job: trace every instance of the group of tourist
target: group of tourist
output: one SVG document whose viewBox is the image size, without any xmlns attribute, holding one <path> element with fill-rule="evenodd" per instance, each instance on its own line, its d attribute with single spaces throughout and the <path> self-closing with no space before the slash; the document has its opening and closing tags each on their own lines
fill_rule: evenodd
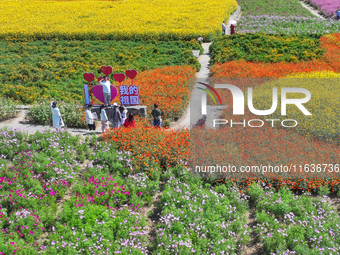
<svg viewBox="0 0 340 255">
<path fill-rule="evenodd" d="M 128 111 L 124 105 L 121 105 L 118 107 L 117 103 L 114 103 L 112 108 L 111 106 L 106 112 L 107 106 L 106 104 L 101 105 L 100 110 L 100 114 L 101 128 L 104 133 L 109 127 L 108 122 L 111 122 L 113 128 L 118 128 L 122 126 L 126 128 L 136 127 L 135 121 L 133 112 L 128 114 Z M 53 101 L 51 104 L 52 116 L 53 122 L 53 126 L 58 132 L 64 125 L 64 123 L 59 109 L 57 106 L 57 102 Z M 95 121 L 99 118 L 94 114 L 92 113 L 93 105 L 89 104 L 85 112 L 86 122 L 90 131 L 96 129 Z M 155 127 L 161 127 L 161 112 L 157 104 L 154 104 L 154 108 L 151 114 L 153 118 L 152 125 Z"/>
<path fill-rule="evenodd" d="M 118 107 L 117 103 L 114 103 L 112 108 L 108 109 L 108 113 L 106 109 L 107 107 L 104 103 L 100 108 L 100 116 L 101 126 L 102 132 L 105 132 L 108 128 L 109 127 L 108 122 L 110 121 L 112 123 L 112 127 L 114 128 L 118 128 L 122 126 L 127 127 L 136 127 L 133 113 L 129 113 L 128 117 L 127 114 L 128 112 L 124 105 L 121 105 Z M 86 117 L 86 121 L 90 130 L 94 130 L 96 129 L 95 124 L 95 120 L 98 120 L 96 115 L 92 114 L 93 105 L 89 104 L 85 112 Z"/>
<path fill-rule="evenodd" d="M 235 33 L 236 23 L 234 25 L 233 22 L 230 26 L 230 35 L 231 35 Z M 225 35 L 226 33 L 226 28 L 225 21 L 223 21 L 222 26 L 222 35 Z"/>
</svg>

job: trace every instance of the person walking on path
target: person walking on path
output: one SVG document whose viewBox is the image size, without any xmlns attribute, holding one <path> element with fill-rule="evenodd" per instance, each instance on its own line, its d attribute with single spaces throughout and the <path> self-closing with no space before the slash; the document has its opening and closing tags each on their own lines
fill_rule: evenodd
<svg viewBox="0 0 340 255">
<path fill-rule="evenodd" d="M 123 104 L 122 104 L 119 106 L 119 110 L 121 114 L 122 121 L 120 125 L 123 125 L 124 124 L 127 117 L 128 110 L 127 110 Z"/>
<path fill-rule="evenodd" d="M 86 119 L 86 121 L 88 125 L 89 130 L 95 130 L 96 128 L 94 120 L 95 120 L 95 119 L 91 111 L 93 107 L 93 105 L 91 104 L 89 104 L 87 109 L 85 113 Z"/>
<path fill-rule="evenodd" d="M 339 6 L 336 12 L 337 18 L 337 20 L 340 20 L 340 8 Z"/>
<path fill-rule="evenodd" d="M 106 106 L 103 104 L 100 108 L 100 112 L 101 124 L 103 126 L 101 126 L 103 134 L 107 129 L 108 127 L 107 123 L 108 121 L 108 118 L 106 112 Z"/>
<path fill-rule="evenodd" d="M 125 128 L 133 127 L 137 127 L 136 126 L 133 113 L 129 113 L 128 117 L 125 121 L 123 125 L 124 125 Z"/>
<path fill-rule="evenodd" d="M 114 103 L 112 108 L 110 109 L 109 114 L 109 118 L 111 121 L 114 129 L 115 128 L 119 128 L 120 124 L 122 121 L 121 114 L 118 108 L 118 107 L 117 103 Z"/>
<path fill-rule="evenodd" d="M 65 126 L 64 125 L 63 119 L 62 119 L 59 108 L 57 106 L 57 101 L 55 101 L 51 102 L 52 117 L 53 121 L 53 127 L 56 128 L 56 131 L 60 131 L 61 127 Z"/>
<path fill-rule="evenodd" d="M 100 84 L 101 85 L 103 86 L 103 93 L 105 105 L 109 106 L 111 101 L 111 90 L 110 86 L 111 86 L 108 75 L 103 78 L 105 79 L 101 81 Z"/>
<path fill-rule="evenodd" d="M 153 123 L 154 127 L 160 127 L 161 125 L 161 112 L 159 108 L 158 110 L 158 104 L 155 103 L 154 105 L 154 109 L 153 109 L 151 114 L 153 118 Z"/>
<path fill-rule="evenodd" d="M 222 35 L 225 35 L 226 33 L 226 28 L 225 21 L 223 21 L 222 26 Z"/>
</svg>

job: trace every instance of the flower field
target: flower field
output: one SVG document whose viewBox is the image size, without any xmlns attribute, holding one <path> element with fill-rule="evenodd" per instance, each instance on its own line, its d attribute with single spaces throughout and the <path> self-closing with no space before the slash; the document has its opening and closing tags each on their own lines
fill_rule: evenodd
<svg viewBox="0 0 340 255">
<path fill-rule="evenodd" d="M 0 121 L 15 116 L 17 104 L 31 104 L 26 114 L 31 124 L 52 125 L 50 101 L 57 100 L 66 127 L 86 128 L 83 105 L 83 72 L 93 72 L 98 77 L 103 75 L 99 69 L 104 65 L 111 65 L 114 73 L 121 73 L 128 69 L 136 69 L 139 73 L 133 81 L 140 89 L 140 102 L 148 108 L 147 119 L 136 117 L 136 127 L 111 129 L 100 135 L 92 134 L 73 136 L 66 131 L 48 130 L 29 135 L 18 130 L 0 129 L 0 255 L 77 254 L 224 254 L 242 255 L 251 254 L 282 255 L 287 254 L 311 255 L 318 254 L 337 254 L 340 250 L 340 131 L 339 102 L 340 68 L 340 23 L 332 19 L 321 20 L 315 17 L 296 0 L 224 0 L 220 1 L 138 0 L 76 0 L 2 1 L 0 5 L 4 17 L 0 22 Z M 234 99 L 228 89 L 217 89 L 223 104 L 230 106 L 222 109 L 219 118 L 239 123 L 253 119 L 266 122 L 262 128 L 225 125 L 217 129 L 196 128 L 188 129 L 153 128 L 149 123 L 154 103 L 158 102 L 164 124 L 181 118 L 188 107 L 196 73 L 202 66 L 191 50 L 204 51 L 196 39 L 200 36 L 212 43 L 209 49 L 211 56 L 209 65 L 212 83 L 234 84 L 240 88 L 248 100 L 248 87 L 253 88 L 253 108 L 258 109 L 271 109 L 273 88 L 278 90 L 277 110 L 269 115 L 255 115 L 246 106 L 244 115 L 232 115 Z M 288 105 L 286 116 L 281 115 L 281 88 L 303 87 L 312 93 L 311 99 L 302 105 L 313 115 L 305 117 L 295 105 Z M 292 171 L 244 172 L 196 173 L 196 166 L 211 166 L 215 165 L 248 166 L 295 166 Z M 234 36 L 221 36 L 221 25 L 237 8 L 241 6 L 242 12 Z M 331 18 L 334 1 L 309 0 Z M 295 119 L 299 124 L 293 129 L 280 125 L 282 118 Z M 298 94 L 289 92 L 287 98 L 302 98 Z M 110 74 L 112 85 L 119 85 Z M 273 120 L 272 127 L 265 119 Z M 127 78 L 122 84 L 131 84 Z"/>
<path fill-rule="evenodd" d="M 317 35 L 321 35 L 331 33 L 337 33 L 340 29 L 340 24 L 335 20 L 321 20 L 315 17 L 293 16 L 284 16 L 276 15 L 278 16 L 268 15 L 254 15 L 250 14 L 242 17 L 238 25 L 238 33 L 255 33 L 278 34 L 285 34 L 289 35 L 294 34 L 299 35 L 303 34 L 307 35 L 312 34 Z"/>
<path fill-rule="evenodd" d="M 332 109 L 339 107 L 339 96 L 332 92 L 338 88 L 340 80 L 338 74 L 333 73 L 333 76 L 339 78 L 331 78 L 332 74 L 314 73 L 311 75 L 301 74 L 297 76 L 300 78 L 291 78 L 279 79 L 278 81 L 265 84 L 260 87 L 254 100 L 254 107 L 257 109 L 270 109 L 272 98 L 272 88 L 276 87 L 280 92 L 280 88 L 285 87 L 300 87 L 309 90 L 313 97 L 305 106 L 310 110 L 312 116 L 307 118 L 302 117 L 298 108 L 287 108 L 287 113 L 291 118 L 299 121 L 299 126 L 295 129 L 302 134 L 309 135 L 328 142 L 334 142 L 340 145 L 340 132 L 338 128 L 340 124 L 340 117 L 335 114 Z M 281 94 L 279 91 L 278 96 L 279 100 L 278 105 L 278 111 L 266 117 L 274 119 L 280 119 L 279 108 L 281 112 Z M 291 98 L 297 98 L 298 95 L 292 95 Z M 328 78 L 320 78 L 320 76 L 326 76 L 327 74 Z"/>
<path fill-rule="evenodd" d="M 128 152 L 122 152 L 104 142 L 97 142 L 95 138 L 80 139 L 63 132 L 49 131 L 28 136 L 15 131 L 1 131 L 0 162 L 1 177 L 0 182 L 1 197 L 0 202 L 0 246 L 1 254 L 35 254 L 39 251 L 43 254 L 78 254 L 88 250 L 90 254 L 112 254 L 116 251 L 123 253 L 132 252 L 136 254 L 172 254 L 177 252 L 183 254 L 194 254 L 198 252 L 218 252 L 227 250 L 231 254 L 237 254 L 245 250 L 250 238 L 251 229 L 247 224 L 245 212 L 249 209 L 248 203 L 256 203 L 256 217 L 259 224 L 254 228 L 264 243 L 264 254 L 289 249 L 296 252 L 312 250 L 317 244 L 320 249 L 338 249 L 340 241 L 336 239 L 326 240 L 337 233 L 339 221 L 333 207 L 326 198 L 315 199 L 308 195 L 296 196 L 284 189 L 293 184 L 282 183 L 280 191 L 276 192 L 267 181 L 255 181 L 240 192 L 236 180 L 227 180 L 223 183 L 213 183 L 193 177 L 183 166 L 169 167 L 162 171 L 159 164 L 155 164 L 151 170 L 151 163 L 138 170 L 136 156 Z M 160 183 L 166 183 L 159 202 L 159 221 L 151 227 L 155 230 L 155 242 L 151 242 L 148 205 L 152 196 L 161 190 Z M 300 229 L 294 237 L 295 222 L 312 220 Z M 324 218 L 318 218 L 319 209 L 328 213 Z M 328 189 L 319 188 L 319 194 L 328 194 Z M 322 224 L 309 229 L 313 222 Z M 317 243 L 320 238 L 326 242 Z M 279 202 L 267 204 L 271 200 Z M 315 231 L 317 236 L 313 237 Z"/>
<path fill-rule="evenodd" d="M 231 61 L 226 63 L 216 63 L 211 69 L 213 78 L 278 78 L 299 73 L 305 73 L 317 71 L 332 71 L 338 73 L 340 72 L 340 43 L 339 45 L 340 32 L 335 34 L 330 34 L 322 36 L 319 40 L 319 46 L 325 50 L 324 55 L 319 59 L 315 61 L 303 61 L 299 63 L 284 63 L 280 62 L 270 63 L 266 63 L 262 62 L 258 63 L 242 60 Z M 216 56 L 212 56 L 213 59 Z"/>
<path fill-rule="evenodd" d="M 265 0 L 239 0 L 238 3 L 242 8 L 243 13 L 242 17 L 249 15 L 270 15 L 291 16 L 314 17 L 309 11 L 302 7 L 302 6 L 298 1 L 290 0 L 279 0 L 275 1 Z"/>
<path fill-rule="evenodd" d="M 261 62 L 265 63 L 272 62 L 298 62 L 302 61 L 315 60 L 319 58 L 323 55 L 324 51 L 320 48 L 318 40 L 307 36 L 272 35 L 260 34 L 248 34 L 244 35 L 235 35 L 231 37 L 222 37 L 215 39 L 213 44 L 211 47 L 211 63 L 223 63 L 235 60 L 242 60 L 252 62 Z"/>
<path fill-rule="evenodd" d="M 19 1 L 10 1 L 2 2 L 0 6 L 3 13 L 12 15 L 5 15 L 0 25 L 0 38 L 24 38 L 47 39 L 53 38 L 66 39 L 104 39 L 127 40 L 138 38 L 148 39 L 153 38 L 157 40 L 170 39 L 189 39 L 196 38 L 201 35 L 205 38 L 210 38 L 220 32 L 221 22 L 237 9 L 237 4 L 235 0 L 212 1 L 196 0 L 191 0 L 183 2 L 179 0 L 140 0 L 136 1 L 127 0 L 125 1 L 69 1 L 63 2 L 57 1 L 52 4 L 48 1 L 25 1 L 24 5 Z M 33 12 L 38 8 L 39 12 Z"/>
<path fill-rule="evenodd" d="M 94 72 L 98 78 L 101 74 L 97 73 L 101 66 L 110 64 L 113 68 L 113 73 L 120 72 L 133 68 L 139 72 L 146 71 L 166 66 L 190 66 L 198 70 L 200 66 L 196 58 L 192 56 L 192 49 L 200 50 L 201 46 L 194 40 L 188 42 L 184 41 L 158 42 L 154 40 L 150 41 L 100 41 L 56 40 L 36 41 L 19 42 L 15 41 L 0 41 L 1 57 L 0 84 L 1 94 L 19 101 L 25 104 L 29 104 L 45 99 L 53 99 L 69 101 L 78 101 L 83 100 L 83 84 L 87 82 L 83 78 L 83 72 Z M 135 78 L 137 79 L 142 75 L 139 75 Z"/>
<path fill-rule="evenodd" d="M 336 17 L 336 11 L 339 6 L 339 2 L 335 0 L 305 0 L 305 1 L 318 9 L 326 16 L 334 18 Z"/>
<path fill-rule="evenodd" d="M 238 2 L 242 7 L 243 13 L 237 28 L 238 33 L 255 33 L 262 32 L 268 34 L 278 34 L 282 33 L 287 34 L 294 34 L 298 35 L 303 34 L 311 34 L 320 35 L 339 32 L 340 28 L 340 24 L 333 19 L 322 20 L 313 16 L 310 11 L 304 8 L 299 1 L 291 0 L 286 1 L 282 0 L 273 1 L 265 0 L 239 0 Z M 314 2 L 325 3 L 328 7 L 326 8 L 333 8 L 332 15 L 335 15 L 335 8 L 330 7 L 332 0 L 307 0 L 309 3 Z"/>
</svg>

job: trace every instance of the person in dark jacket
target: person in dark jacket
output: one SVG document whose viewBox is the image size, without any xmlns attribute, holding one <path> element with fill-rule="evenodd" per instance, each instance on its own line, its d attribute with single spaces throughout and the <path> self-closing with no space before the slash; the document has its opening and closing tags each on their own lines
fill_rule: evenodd
<svg viewBox="0 0 340 255">
<path fill-rule="evenodd" d="M 160 127 L 161 125 L 161 112 L 159 108 L 158 110 L 158 104 L 155 103 L 154 105 L 154 109 L 153 109 L 151 114 L 153 118 L 153 123 L 154 127 Z"/>
<path fill-rule="evenodd" d="M 120 126 L 121 120 L 122 122 L 121 114 L 118 107 L 117 103 L 114 103 L 112 108 L 111 108 L 109 112 L 109 116 L 108 116 L 111 122 L 112 122 L 113 128 L 119 128 Z"/>
</svg>

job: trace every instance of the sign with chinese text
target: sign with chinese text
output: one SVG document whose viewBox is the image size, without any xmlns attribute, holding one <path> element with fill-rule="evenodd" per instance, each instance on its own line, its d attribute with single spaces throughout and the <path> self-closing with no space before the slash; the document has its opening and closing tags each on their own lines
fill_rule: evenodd
<svg viewBox="0 0 340 255">
<path fill-rule="evenodd" d="M 125 85 L 120 85 L 119 88 L 120 100 L 121 104 L 126 105 L 138 105 L 140 104 L 139 95 L 139 87 L 135 85 L 129 85 L 131 86 Z"/>
</svg>

